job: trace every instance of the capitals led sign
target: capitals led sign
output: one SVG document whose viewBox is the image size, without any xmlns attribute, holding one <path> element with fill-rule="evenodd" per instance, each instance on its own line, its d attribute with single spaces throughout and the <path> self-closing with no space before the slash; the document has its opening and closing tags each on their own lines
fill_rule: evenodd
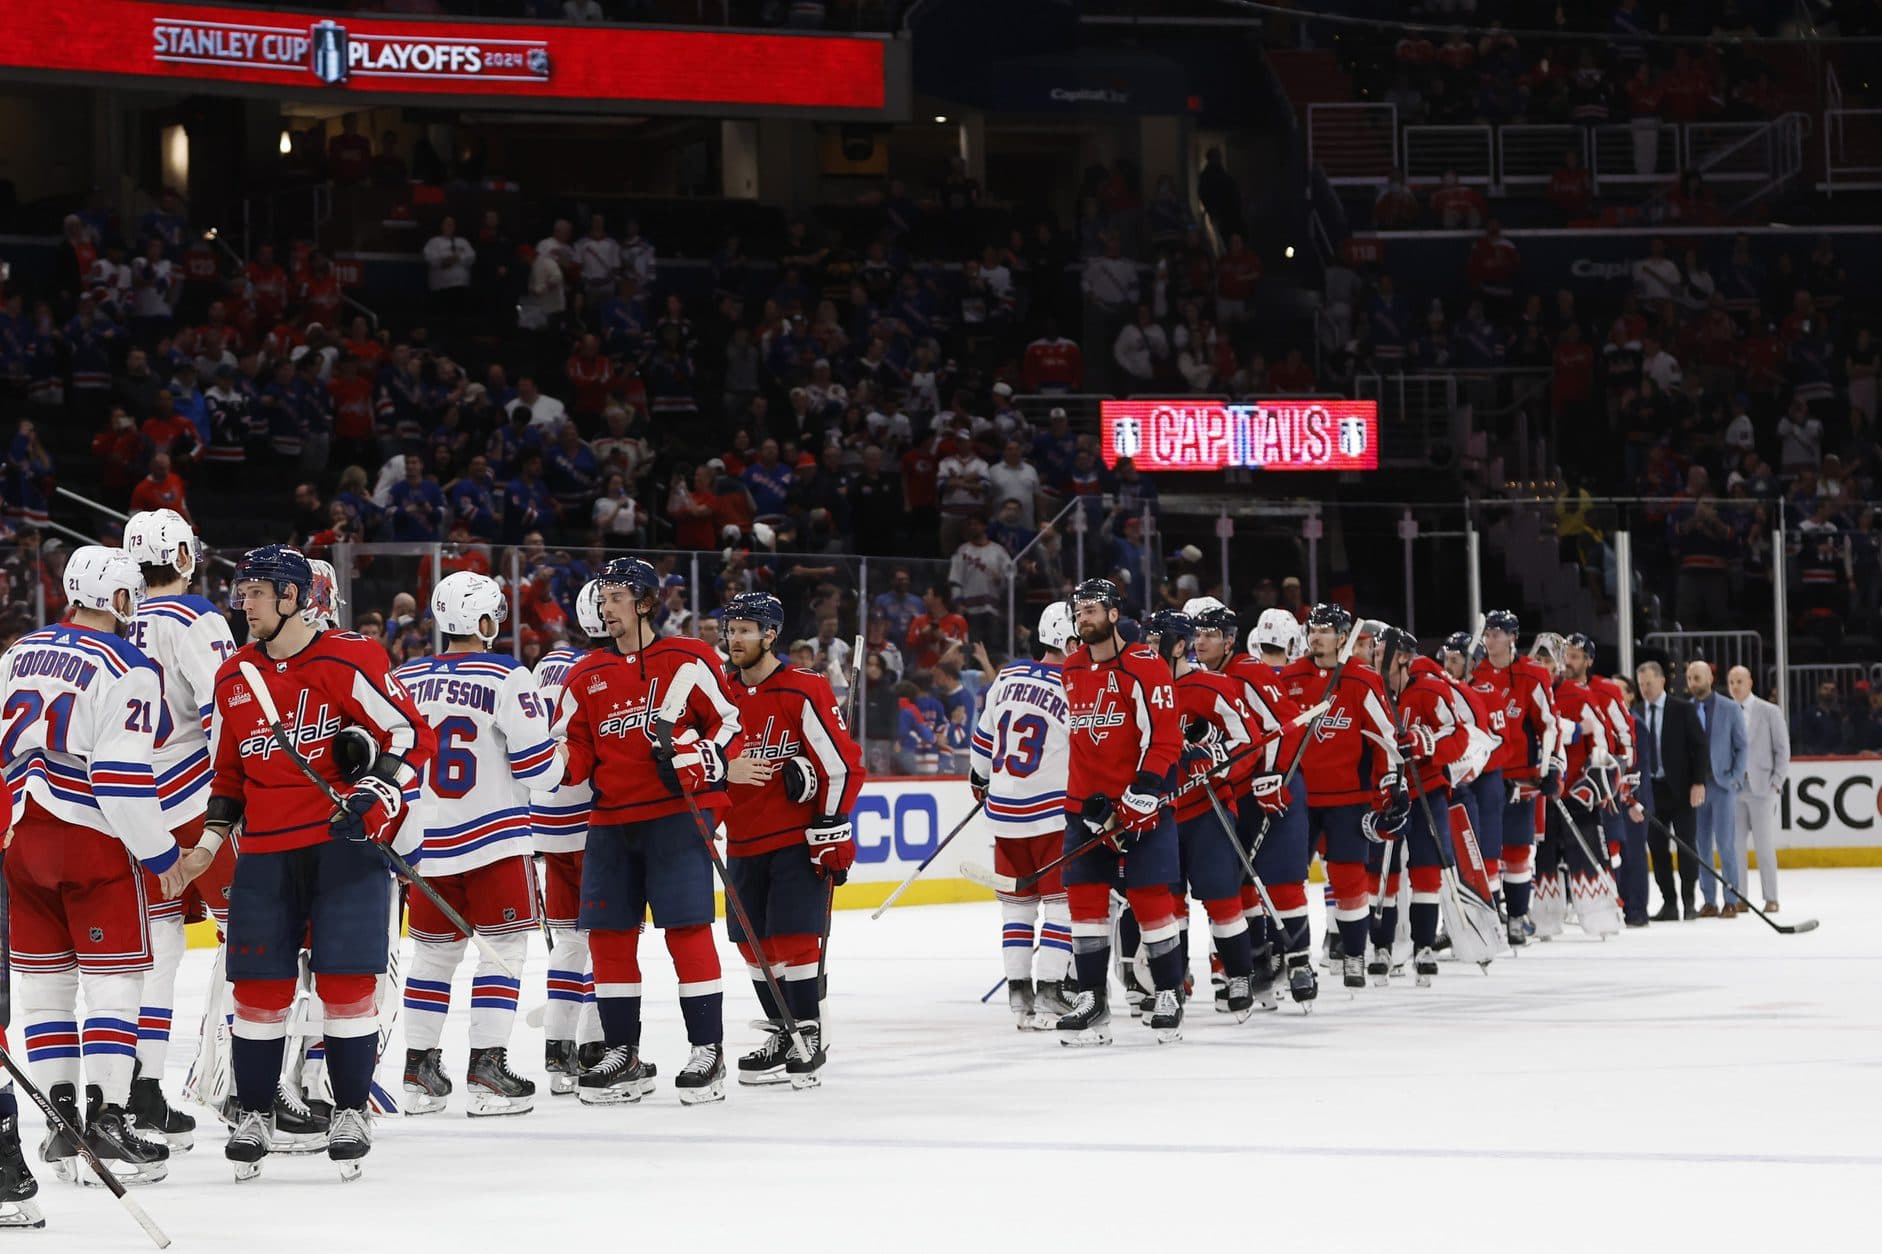
<svg viewBox="0 0 1882 1254">
<path fill-rule="evenodd" d="M 1262 399 L 1231 403 L 1177 398 L 1102 402 L 1101 455 L 1107 468 L 1125 456 L 1144 471 L 1215 471 L 1234 468 L 1274 471 L 1365 471 L 1379 468 L 1377 402 L 1291 398 Z"/>
</svg>

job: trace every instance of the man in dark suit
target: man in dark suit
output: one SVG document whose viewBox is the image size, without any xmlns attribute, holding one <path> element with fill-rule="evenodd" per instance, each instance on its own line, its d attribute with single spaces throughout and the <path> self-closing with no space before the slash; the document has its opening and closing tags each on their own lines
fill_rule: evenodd
<svg viewBox="0 0 1882 1254">
<path fill-rule="evenodd" d="M 1696 809 L 1704 803 L 1711 772 L 1709 742 L 1692 703 L 1666 693 L 1666 671 L 1658 661 L 1646 661 L 1637 666 L 1636 681 L 1641 700 L 1635 714 L 1641 746 L 1643 784 L 1651 787 L 1652 813 L 1689 845 L 1694 841 Z M 1698 863 L 1682 851 L 1677 861 L 1679 886 L 1677 905 L 1674 893 L 1674 860 L 1670 840 L 1650 823 L 1647 836 L 1653 872 L 1663 904 L 1653 921 L 1676 921 L 1696 918 L 1695 896 Z"/>
</svg>

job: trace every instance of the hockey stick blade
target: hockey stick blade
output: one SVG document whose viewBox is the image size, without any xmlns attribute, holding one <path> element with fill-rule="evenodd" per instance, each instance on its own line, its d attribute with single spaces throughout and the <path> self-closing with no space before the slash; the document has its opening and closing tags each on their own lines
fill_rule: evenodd
<svg viewBox="0 0 1882 1254">
<path fill-rule="evenodd" d="M 1014 877 L 1002 875 L 980 863 L 970 862 L 963 862 L 960 869 L 962 877 L 971 882 L 999 893 L 1014 894 L 1018 889 L 1018 882 Z"/>
<path fill-rule="evenodd" d="M 1777 933 L 1791 935 L 1814 931 L 1821 925 L 1817 919 L 1804 919 L 1795 924 L 1780 924 L 1756 906 L 1712 867 L 1709 859 L 1700 858 L 1696 850 L 1675 831 L 1652 814 L 1647 814 L 1646 822 L 1658 829 L 1676 845 L 1686 857 L 1691 857 L 1699 868 L 1716 880 L 1740 902 L 1741 908 L 1756 915 Z"/>
<path fill-rule="evenodd" d="M 893 906 L 913 883 L 938 858 L 940 854 L 969 824 L 983 808 L 985 803 L 981 798 L 976 803 L 957 825 L 915 869 L 883 902 L 871 915 L 871 920 L 879 919 L 889 908 Z"/>
</svg>

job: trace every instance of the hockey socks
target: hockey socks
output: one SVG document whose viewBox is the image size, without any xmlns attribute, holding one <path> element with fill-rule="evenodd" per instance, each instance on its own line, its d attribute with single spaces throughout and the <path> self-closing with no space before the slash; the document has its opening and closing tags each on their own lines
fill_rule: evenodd
<svg viewBox="0 0 1882 1254">
<path fill-rule="evenodd" d="M 1035 963 L 1036 978 L 1043 982 L 1063 982 L 1070 967 L 1072 956 L 1072 940 L 1068 904 L 1063 896 L 1043 898 L 1044 919 L 1039 934 L 1039 948 Z"/>
<path fill-rule="evenodd" d="M 1327 864 L 1328 886 L 1334 901 L 1334 920 L 1346 955 L 1363 955 L 1367 945 L 1370 901 L 1369 876 L 1364 863 L 1335 862 Z"/>
<path fill-rule="evenodd" d="M 801 1023 L 820 1020 L 820 1006 L 816 977 L 820 940 L 815 934 L 772 936 L 763 941 L 764 954 L 771 963 L 771 973 L 782 989 L 790 1016 Z M 742 942 L 739 947 L 745 958 L 760 1005 L 767 1019 L 776 1022 L 779 1017 L 774 999 L 760 969 L 755 964 L 755 956 L 749 944 Z"/>
<path fill-rule="evenodd" d="M 76 972 L 36 972 L 13 970 L 13 996 L 18 1003 L 28 1055 L 45 1089 L 62 1082 L 76 1085 L 82 1061 L 86 1084 L 100 1088 L 106 1105 L 123 1107 L 128 1101 L 136 1053 L 138 1001 L 143 973 L 95 975 Z M 82 1018 L 76 1011 L 81 992 L 88 1011 Z"/>
<path fill-rule="evenodd" d="M 184 923 L 180 913 L 172 917 L 152 918 L 149 925 L 153 958 L 153 968 L 141 975 L 141 1003 L 137 1020 L 136 1060 L 144 1076 L 161 1080 L 167 1060 L 178 970 L 186 947 Z"/>
<path fill-rule="evenodd" d="M 592 1006 L 594 995 L 594 977 L 589 965 L 587 933 L 570 929 L 558 931 L 556 945 L 549 955 L 547 977 L 547 1001 L 544 1014 L 545 1035 L 550 1040 L 577 1040 L 585 1008 Z"/>
<path fill-rule="evenodd" d="M 1026 981 L 1031 979 L 1033 962 L 1035 901 L 1002 901 L 1002 955 L 1005 974 L 1009 981 Z"/>
<path fill-rule="evenodd" d="M 709 924 L 666 929 L 666 945 L 673 960 L 679 983 L 679 999 L 690 1045 L 719 1045 L 723 1039 L 723 1002 L 721 972 L 716 945 Z M 799 978 L 807 979 L 813 1013 L 807 1017 L 814 1017 L 816 962 L 813 937 L 812 952 L 807 973 L 800 977 L 787 972 L 787 981 Z"/>
<path fill-rule="evenodd" d="M 1239 898 L 1231 898 L 1226 900 L 1206 902 L 1205 906 L 1210 918 L 1210 928 L 1217 954 L 1221 960 L 1224 974 L 1232 978 L 1246 976 L 1252 972 L 1255 952 L 1254 934 L 1241 910 Z"/>
<path fill-rule="evenodd" d="M 595 997 L 605 1042 L 611 1047 L 638 1048 L 641 1022 L 641 973 L 637 953 L 638 932 L 594 930 L 590 934 L 590 951 L 595 978 Z"/>
<path fill-rule="evenodd" d="M 429 1050 L 439 1045 L 450 1006 L 452 976 L 464 952 L 466 940 L 439 942 L 420 940 L 414 942 L 414 954 L 405 984 L 403 1006 L 406 1013 L 404 1035 L 409 1049 Z"/>
</svg>

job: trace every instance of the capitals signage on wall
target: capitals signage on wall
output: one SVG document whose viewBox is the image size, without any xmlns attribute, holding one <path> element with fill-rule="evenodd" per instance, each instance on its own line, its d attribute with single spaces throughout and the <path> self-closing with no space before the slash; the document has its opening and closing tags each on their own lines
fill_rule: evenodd
<svg viewBox="0 0 1882 1254">
<path fill-rule="evenodd" d="M 824 111 L 883 112 L 887 106 L 886 42 L 877 39 L 710 31 L 326 15 L 133 0 L 46 0 L 9 7 L 7 39 L 0 42 L 0 72 L 7 68 L 96 80 L 155 79 L 325 92 L 449 96 L 606 104 L 725 104 Z"/>
<path fill-rule="evenodd" d="M 1379 464 L 1379 428 L 1376 402 L 1288 398 L 1229 403 L 1186 399 L 1107 401 L 1101 407 L 1101 452 L 1107 467 L 1128 456 L 1138 469 L 1148 471 L 1206 471 L 1241 468 L 1275 471 L 1375 471 Z"/>
</svg>

